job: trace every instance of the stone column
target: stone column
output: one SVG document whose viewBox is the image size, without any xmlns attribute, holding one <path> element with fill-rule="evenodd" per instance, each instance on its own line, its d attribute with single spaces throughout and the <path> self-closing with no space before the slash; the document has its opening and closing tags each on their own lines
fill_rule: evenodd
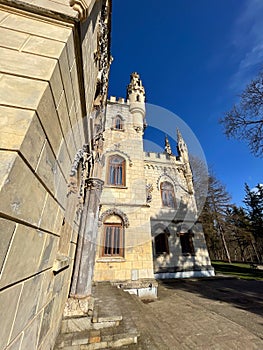
<svg viewBox="0 0 263 350">
<path fill-rule="evenodd" d="M 103 182 L 100 178 L 89 178 L 86 182 L 85 195 L 85 199 L 82 213 L 81 224 L 78 237 L 77 248 L 73 275 L 70 293 L 70 297 L 82 299 L 90 295 L 91 291 L 96 249 L 97 240 L 99 203 L 102 190 Z"/>
</svg>

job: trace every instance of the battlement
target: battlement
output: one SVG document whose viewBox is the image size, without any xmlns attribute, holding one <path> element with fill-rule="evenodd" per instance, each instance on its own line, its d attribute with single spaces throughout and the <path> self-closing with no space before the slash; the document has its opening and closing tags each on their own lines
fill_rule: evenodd
<svg viewBox="0 0 263 350">
<path fill-rule="evenodd" d="M 176 160 L 176 156 L 170 155 L 166 153 L 147 152 L 144 152 L 145 158 L 145 160 L 149 160 L 158 161 L 158 160 L 163 161 Z"/>
<path fill-rule="evenodd" d="M 110 99 L 109 97 L 108 102 L 114 103 L 125 104 L 129 105 L 130 103 L 129 99 L 126 99 L 122 97 L 119 97 L 118 100 L 116 96 L 110 96 Z"/>
</svg>

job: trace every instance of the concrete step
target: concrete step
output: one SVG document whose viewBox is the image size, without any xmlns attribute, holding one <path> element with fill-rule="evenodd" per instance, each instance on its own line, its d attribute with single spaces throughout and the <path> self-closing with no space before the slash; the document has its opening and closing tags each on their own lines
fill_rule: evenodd
<svg viewBox="0 0 263 350">
<path fill-rule="evenodd" d="M 138 335 L 137 329 L 131 327 L 130 322 L 123 321 L 121 325 L 117 327 L 113 327 L 97 330 L 91 330 L 79 332 L 74 332 L 65 334 L 61 334 L 58 338 L 54 350 L 82 350 L 105 349 L 118 348 L 127 345 L 137 343 L 138 338 L 139 334 Z"/>
<path fill-rule="evenodd" d="M 126 315 L 123 319 L 123 311 L 120 305 L 122 303 L 120 291 L 109 283 L 99 283 L 94 286 L 93 293 L 95 302 L 92 316 L 80 317 L 70 317 L 63 319 L 62 323 L 61 332 L 57 340 L 54 350 L 83 350 L 104 349 L 119 348 L 131 344 L 137 343 L 139 334 L 131 318 Z M 124 296 L 126 297 L 126 293 L 122 292 Z"/>
</svg>

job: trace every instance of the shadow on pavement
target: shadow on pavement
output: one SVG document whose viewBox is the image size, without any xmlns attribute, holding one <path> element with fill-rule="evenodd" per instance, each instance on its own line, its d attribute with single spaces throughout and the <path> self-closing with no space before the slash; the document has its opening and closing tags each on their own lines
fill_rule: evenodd
<svg viewBox="0 0 263 350">
<path fill-rule="evenodd" d="M 177 290 L 181 290 L 196 294 L 201 297 L 210 300 L 228 303 L 240 309 L 248 311 L 259 315 L 263 315 L 263 281 L 245 280 L 234 278 L 218 278 L 186 279 L 181 279 L 159 280 L 159 284 L 165 286 L 166 289 Z"/>
</svg>

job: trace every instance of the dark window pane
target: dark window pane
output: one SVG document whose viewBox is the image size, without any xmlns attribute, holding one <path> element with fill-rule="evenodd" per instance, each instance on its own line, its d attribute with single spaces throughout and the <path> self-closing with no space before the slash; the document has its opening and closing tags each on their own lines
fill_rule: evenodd
<svg viewBox="0 0 263 350">
<path fill-rule="evenodd" d="M 105 255 L 112 256 L 117 255 L 119 256 L 123 254 L 123 236 L 122 238 L 123 233 L 122 226 L 119 224 L 114 224 L 112 225 L 108 224 L 110 225 L 105 225 L 104 235 L 105 233 L 104 242 L 104 246 L 102 251 L 104 256 Z"/>
</svg>

